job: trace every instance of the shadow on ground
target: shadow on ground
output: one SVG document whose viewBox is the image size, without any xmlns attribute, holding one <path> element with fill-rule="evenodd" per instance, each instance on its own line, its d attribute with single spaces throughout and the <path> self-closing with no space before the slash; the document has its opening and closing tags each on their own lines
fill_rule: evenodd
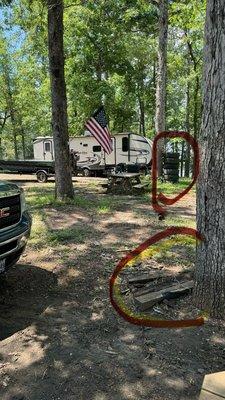
<svg viewBox="0 0 225 400">
<path fill-rule="evenodd" d="M 18 264 L 9 271 L 6 278 L 2 279 L 0 278 L 0 340 L 2 340 L 25 328 L 34 322 L 39 314 L 49 305 L 50 299 L 49 291 L 53 289 L 57 282 L 56 276 L 52 273 L 32 265 L 28 266 Z"/>
</svg>

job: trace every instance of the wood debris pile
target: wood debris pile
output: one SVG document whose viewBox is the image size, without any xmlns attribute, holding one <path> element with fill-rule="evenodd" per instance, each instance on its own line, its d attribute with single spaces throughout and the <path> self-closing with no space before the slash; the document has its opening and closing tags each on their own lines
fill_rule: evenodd
<svg viewBox="0 0 225 400">
<path fill-rule="evenodd" d="M 140 311 L 151 310 L 156 311 L 156 313 L 160 313 L 160 309 L 154 306 L 162 303 L 168 307 L 173 307 L 174 300 L 191 293 L 194 283 L 190 275 L 189 270 L 182 273 L 175 277 L 170 271 L 164 271 L 158 268 L 149 270 L 143 269 L 141 263 L 132 268 L 132 272 L 127 270 L 124 276 L 125 280 L 123 280 L 121 293 L 125 295 L 132 293 L 135 307 Z"/>
</svg>

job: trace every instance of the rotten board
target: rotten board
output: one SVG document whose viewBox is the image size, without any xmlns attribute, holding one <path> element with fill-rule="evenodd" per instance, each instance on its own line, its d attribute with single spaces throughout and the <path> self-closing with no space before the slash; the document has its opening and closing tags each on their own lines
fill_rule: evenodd
<svg viewBox="0 0 225 400">
<path fill-rule="evenodd" d="M 142 274 L 134 276 L 130 278 L 129 277 L 128 283 L 131 284 L 141 283 L 143 284 L 162 277 L 165 276 L 161 271 L 157 272 L 154 272 L 146 274 Z"/>
<path fill-rule="evenodd" d="M 138 306 L 141 311 L 145 310 L 162 301 L 165 299 L 173 299 L 181 296 L 187 293 L 193 288 L 194 282 L 192 281 L 187 281 L 189 282 L 180 283 L 166 288 L 156 292 L 151 292 L 149 293 L 135 298 L 136 305 Z"/>
</svg>

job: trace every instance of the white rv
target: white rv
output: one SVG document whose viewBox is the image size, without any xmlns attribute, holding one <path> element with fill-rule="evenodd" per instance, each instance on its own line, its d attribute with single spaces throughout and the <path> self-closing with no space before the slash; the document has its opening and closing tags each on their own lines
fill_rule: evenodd
<svg viewBox="0 0 225 400">
<path fill-rule="evenodd" d="M 102 171 L 113 168 L 119 164 L 133 165 L 140 169 L 147 170 L 150 165 L 152 154 L 152 144 L 151 140 L 139 135 L 131 133 L 123 133 L 112 136 L 113 146 L 113 150 L 111 154 L 107 155 L 93 136 L 87 131 L 86 131 L 84 136 L 76 137 L 71 137 L 69 140 L 70 149 L 75 151 L 78 156 L 78 168 L 83 171 L 83 175 L 88 176 L 93 172 Z M 38 137 L 33 141 L 34 155 L 34 160 L 49 161 L 54 160 L 54 152 L 53 139 L 50 137 Z"/>
</svg>

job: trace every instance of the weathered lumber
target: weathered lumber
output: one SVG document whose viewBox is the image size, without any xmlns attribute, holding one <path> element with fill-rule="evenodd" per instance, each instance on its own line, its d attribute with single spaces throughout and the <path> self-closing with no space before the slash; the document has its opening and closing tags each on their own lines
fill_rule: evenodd
<svg viewBox="0 0 225 400">
<path fill-rule="evenodd" d="M 180 283 L 155 292 L 151 292 L 141 296 L 135 298 L 136 305 L 138 306 L 141 311 L 145 310 L 153 306 L 153 305 L 162 301 L 165 299 L 173 299 L 181 296 L 187 293 L 193 288 L 194 282 L 192 281 L 187 281 L 189 282 Z"/>
<path fill-rule="evenodd" d="M 213 393 L 203 390 L 202 389 L 199 400 L 221 400 L 225 398 L 217 395 L 216 395 Z"/>
<path fill-rule="evenodd" d="M 224 371 L 216 373 L 207 375 L 206 374 L 203 382 L 202 389 L 199 400 L 219 400 L 225 399 L 225 371 Z"/>
<path fill-rule="evenodd" d="M 155 272 L 143 274 L 142 274 L 135 276 L 132 277 L 128 279 L 129 284 L 143 283 L 143 284 L 157 279 L 162 277 L 163 275 L 161 271 L 157 272 L 153 271 Z"/>
</svg>

